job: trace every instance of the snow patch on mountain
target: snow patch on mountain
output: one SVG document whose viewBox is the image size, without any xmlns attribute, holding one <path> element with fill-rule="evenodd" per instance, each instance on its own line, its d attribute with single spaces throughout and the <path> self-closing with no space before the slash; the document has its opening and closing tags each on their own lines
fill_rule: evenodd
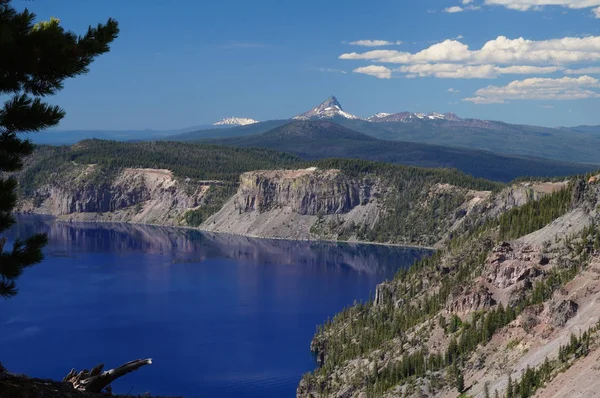
<svg viewBox="0 0 600 398">
<path fill-rule="evenodd" d="M 458 121 L 462 121 L 459 117 L 452 113 L 448 113 L 444 114 L 434 112 L 426 113 L 399 112 L 401 113 L 390 114 L 380 113 L 373 116 L 367 119 L 368 121 L 373 122 L 399 122 L 406 123 L 415 120 L 437 120 Z"/>
<path fill-rule="evenodd" d="M 338 117 L 342 117 L 348 119 L 361 119 L 361 118 L 351 114 L 344 111 L 337 99 L 333 96 L 332 96 L 315 108 L 308 111 L 292 118 L 295 120 L 328 119 Z"/>
<path fill-rule="evenodd" d="M 247 118 L 228 117 L 214 123 L 213 125 L 218 126 L 243 126 L 258 123 L 258 121 L 253 119 Z"/>
</svg>

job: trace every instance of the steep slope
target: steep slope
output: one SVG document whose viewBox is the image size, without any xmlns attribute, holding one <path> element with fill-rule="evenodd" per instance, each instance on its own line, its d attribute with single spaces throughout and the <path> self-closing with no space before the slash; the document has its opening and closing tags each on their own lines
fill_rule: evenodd
<svg viewBox="0 0 600 398">
<path fill-rule="evenodd" d="M 482 398 L 487 390 L 490 395 L 532 397 L 594 396 L 598 383 L 573 384 L 573 380 L 594 380 L 597 370 L 594 359 L 600 355 L 600 283 L 598 277 L 600 262 L 600 231 L 597 227 L 599 220 L 600 186 L 595 178 L 572 180 L 562 184 L 535 184 L 542 194 L 537 200 L 532 196 L 518 206 L 501 209 L 497 206 L 512 196 L 510 187 L 479 202 L 463 222 L 464 232 L 450 241 L 435 255 L 419 262 L 408 271 L 401 271 L 394 279 L 378 286 L 373 300 L 347 309 L 321 328 L 311 344 L 320 366 L 315 372 L 304 377 L 298 388 L 297 397 L 329 396 L 334 397 L 455 397 L 460 393 Z"/>
<path fill-rule="evenodd" d="M 260 135 L 249 136 L 218 140 L 210 140 L 206 142 L 243 147 L 261 147 L 293 153 L 307 159 L 319 159 L 331 157 L 363 159 L 377 161 L 424 167 L 452 167 L 481 178 L 503 181 L 509 181 L 520 176 L 552 176 L 584 173 L 593 170 L 595 166 L 572 164 L 530 157 L 504 156 L 489 152 L 408 142 L 382 141 L 343 127 L 328 121 L 294 121 Z"/>
</svg>

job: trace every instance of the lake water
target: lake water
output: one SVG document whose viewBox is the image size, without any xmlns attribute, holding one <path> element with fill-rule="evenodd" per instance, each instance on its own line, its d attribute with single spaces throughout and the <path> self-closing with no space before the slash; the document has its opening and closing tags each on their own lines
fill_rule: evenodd
<svg viewBox="0 0 600 398">
<path fill-rule="evenodd" d="M 113 384 L 113 392 L 194 397 L 294 397 L 297 384 L 303 373 L 314 369 L 315 362 L 308 347 L 317 326 L 356 300 L 367 300 L 377 284 L 429 252 L 422 250 L 382 246 L 261 240 L 225 235 L 206 234 L 190 230 L 119 224 L 63 223 L 40 217 L 22 216 L 18 225 L 8 233 L 9 240 L 36 232 L 49 233 L 45 262 L 27 270 L 18 281 L 19 296 L 0 302 L 0 360 L 9 371 L 38 377 L 60 379 L 72 369 L 90 368 L 101 362 L 112 368 L 133 359 L 151 357 L 154 363 L 126 376 Z"/>
</svg>

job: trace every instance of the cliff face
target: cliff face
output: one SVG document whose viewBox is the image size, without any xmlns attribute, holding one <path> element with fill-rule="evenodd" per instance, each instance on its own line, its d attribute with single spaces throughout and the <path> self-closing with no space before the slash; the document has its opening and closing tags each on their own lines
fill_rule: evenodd
<svg viewBox="0 0 600 398">
<path fill-rule="evenodd" d="M 113 221 L 171 225 L 179 225 L 185 212 L 200 206 L 205 195 L 210 188 L 210 184 L 186 184 L 175 179 L 169 170 L 151 169 L 124 169 L 110 178 L 105 178 L 100 182 L 92 176 L 98 171 L 94 165 L 89 165 L 71 172 L 69 176 L 48 181 L 37 188 L 31 197 L 27 198 L 20 203 L 19 211 L 54 215 L 62 219 L 86 221 Z"/>
<path fill-rule="evenodd" d="M 367 179 L 353 179 L 336 170 L 319 170 L 314 168 L 300 170 L 278 171 L 260 171 L 245 173 L 240 177 L 240 185 L 236 195 L 225 204 L 222 209 L 206 221 L 200 228 L 208 231 L 274 238 L 308 239 L 316 237 L 311 233 L 311 229 L 318 220 L 335 218 L 343 222 L 355 221 L 366 225 L 373 222 L 377 215 L 377 201 L 374 194 L 378 191 L 377 182 Z"/>
<path fill-rule="evenodd" d="M 298 214 L 314 216 L 319 215 L 345 214 L 357 206 L 367 204 L 371 197 L 372 184 L 362 181 L 353 181 L 343 175 L 337 170 L 318 171 L 314 169 L 305 169 L 307 170 L 253 172 L 242 174 L 240 181 L 240 187 L 235 199 L 236 207 L 244 212 L 258 211 L 263 212 L 286 206 Z"/>
</svg>

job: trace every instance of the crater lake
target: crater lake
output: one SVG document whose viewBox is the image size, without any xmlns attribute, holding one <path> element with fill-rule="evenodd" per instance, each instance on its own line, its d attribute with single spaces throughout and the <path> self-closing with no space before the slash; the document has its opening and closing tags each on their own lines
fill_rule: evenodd
<svg viewBox="0 0 600 398">
<path fill-rule="evenodd" d="M 18 281 L 19 295 L 0 303 L 0 361 L 11 372 L 42 378 L 62 379 L 71 369 L 89 369 L 100 363 L 111 369 L 136 358 L 153 358 L 153 363 L 113 383 L 113 392 L 209 398 L 214 397 L 294 397 L 300 377 L 317 366 L 308 346 L 318 326 L 355 301 L 367 301 L 377 285 L 431 251 L 421 249 L 374 245 L 256 239 L 227 235 L 208 234 L 193 230 L 126 224 L 68 223 L 41 216 L 18 217 L 18 224 L 7 233 L 9 242 L 40 232 L 48 233 L 49 240 L 43 263 L 27 269 Z"/>
</svg>

